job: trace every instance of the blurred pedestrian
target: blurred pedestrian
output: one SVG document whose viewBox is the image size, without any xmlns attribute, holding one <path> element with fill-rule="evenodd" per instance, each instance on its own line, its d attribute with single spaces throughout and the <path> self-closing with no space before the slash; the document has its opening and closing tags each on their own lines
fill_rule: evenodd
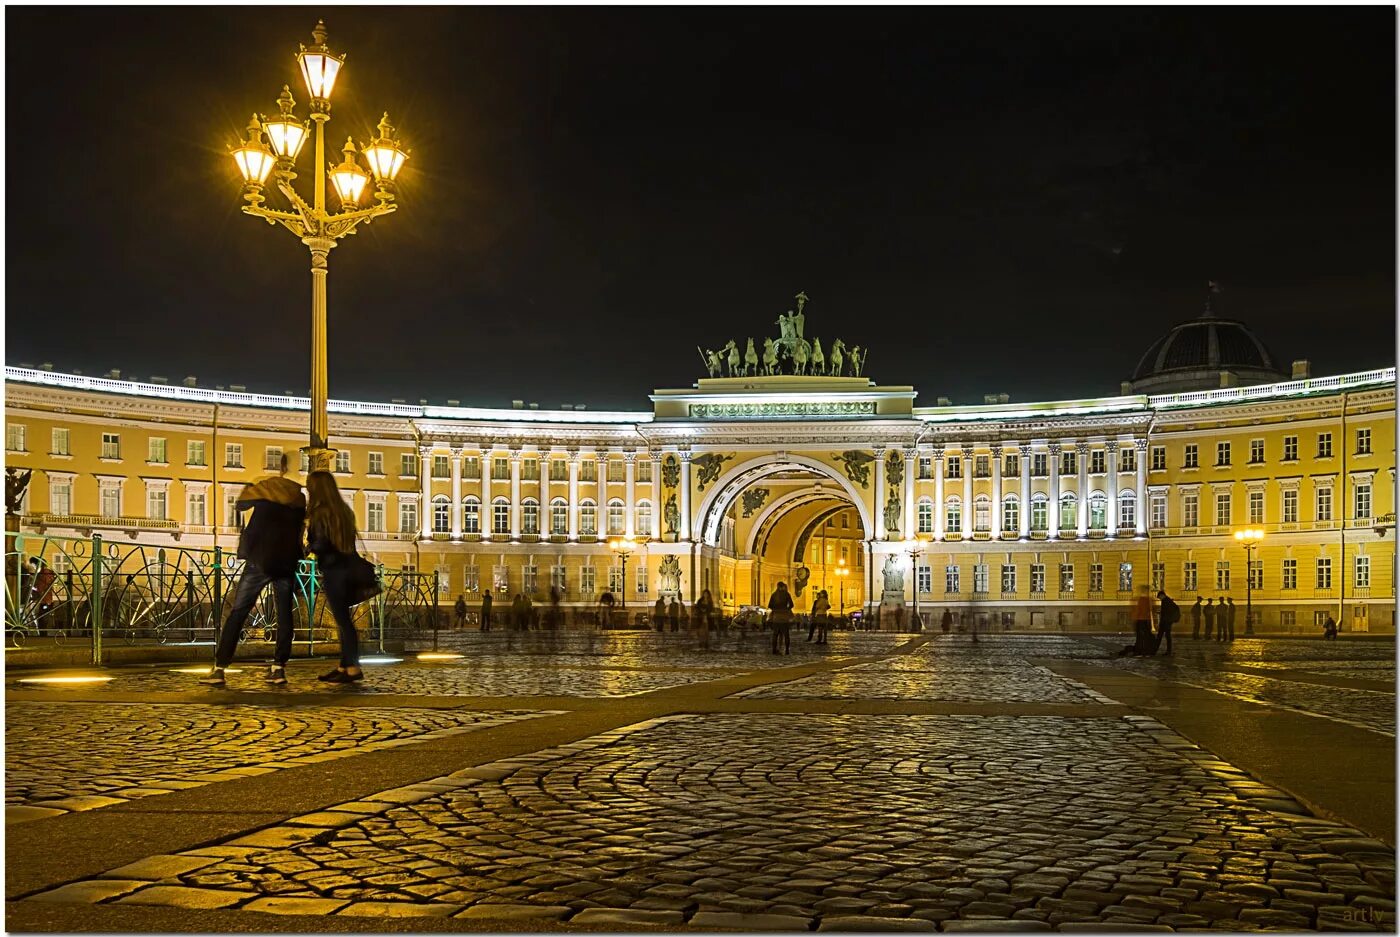
<svg viewBox="0 0 1400 937">
<path fill-rule="evenodd" d="M 1137 591 L 1137 595 L 1131 607 L 1131 611 L 1135 632 L 1133 656 L 1151 656 L 1156 652 L 1153 644 L 1151 603 L 1147 585 L 1140 585 Z"/>
<path fill-rule="evenodd" d="M 709 649 L 710 632 L 715 611 L 713 598 L 710 590 L 706 588 L 692 610 L 692 618 L 699 633 L 701 648 Z"/>
<path fill-rule="evenodd" d="M 55 602 L 53 588 L 56 576 L 51 567 L 36 556 L 29 559 L 29 563 L 32 573 L 31 587 L 29 591 L 29 597 L 34 609 L 36 627 L 42 629 L 46 623 L 45 619 L 53 609 Z"/>
<path fill-rule="evenodd" d="M 488 588 L 483 593 L 481 600 L 479 629 L 483 632 L 489 632 L 491 629 L 491 614 L 493 599 L 491 592 Z"/>
<path fill-rule="evenodd" d="M 511 609 L 511 620 L 507 630 L 523 630 L 526 611 L 523 594 L 517 593 L 512 600 Z"/>
<path fill-rule="evenodd" d="M 307 547 L 316 557 L 321 573 L 323 595 L 337 627 L 340 650 L 340 666 L 317 678 L 322 682 L 344 684 L 363 680 L 360 664 L 358 634 L 353 622 L 351 608 L 352 572 L 351 561 L 357 554 L 355 543 L 355 521 L 353 513 L 342 497 L 333 475 L 323 469 L 309 473 L 307 480 L 307 491 L 309 495 Z"/>
<path fill-rule="evenodd" d="M 826 590 L 821 590 L 817 595 L 811 609 L 811 616 L 812 628 L 816 629 L 816 644 L 826 644 L 830 621 L 829 613 L 830 603 Z M 809 634 L 813 632 L 809 627 Z"/>
<path fill-rule="evenodd" d="M 1172 628 L 1179 618 L 1180 613 L 1178 605 L 1163 590 L 1159 590 L 1156 595 L 1160 603 L 1158 619 L 1158 630 L 1154 647 L 1154 654 L 1165 640 L 1167 656 L 1173 653 Z"/>
<path fill-rule="evenodd" d="M 1204 627 L 1203 638 L 1208 641 L 1212 640 L 1217 614 L 1217 610 L 1213 604 L 1214 598 L 1208 598 L 1203 608 L 1204 622 Z"/>
<path fill-rule="evenodd" d="M 1199 639 L 1200 635 L 1202 620 L 1202 598 L 1199 593 L 1191 611 L 1193 630 L 1192 639 Z"/>
<path fill-rule="evenodd" d="M 467 607 L 464 595 L 460 594 L 454 606 L 455 622 L 458 630 L 464 628 L 467 612 Z"/>
<path fill-rule="evenodd" d="M 555 631 L 559 630 L 561 626 L 562 616 L 562 593 L 556 584 L 552 584 L 549 591 L 550 605 L 549 620 L 548 625 L 549 629 Z"/>
<path fill-rule="evenodd" d="M 941 628 L 944 634 L 950 634 L 953 624 L 953 616 L 951 610 L 945 608 L 941 620 Z"/>
<path fill-rule="evenodd" d="M 667 618 L 666 602 L 664 596 L 658 596 L 653 608 L 654 628 L 659 632 L 664 632 Z"/>
<path fill-rule="evenodd" d="M 1216 639 L 1217 643 L 1222 643 L 1226 641 L 1227 637 L 1228 615 L 1228 609 L 1226 605 L 1226 600 L 1224 596 L 1219 596 L 1216 607 Z"/>
<path fill-rule="evenodd" d="M 1335 640 L 1338 635 L 1338 627 L 1336 622 L 1330 614 L 1327 614 L 1324 624 L 1324 632 L 1323 636 L 1324 640 Z"/>
<path fill-rule="evenodd" d="M 790 633 L 794 604 L 785 582 L 779 581 L 767 604 L 771 613 L 770 622 L 773 630 L 772 641 L 772 653 L 777 655 L 780 642 L 784 646 L 783 654 L 790 654 Z"/>
<path fill-rule="evenodd" d="M 1226 622 L 1228 629 L 1228 641 L 1235 641 L 1235 625 L 1236 607 L 1232 596 L 1227 598 Z"/>
<path fill-rule="evenodd" d="M 599 605 L 601 610 L 600 619 L 600 626 L 604 628 L 610 628 L 612 624 L 612 613 L 616 601 L 611 591 L 604 591 L 599 598 Z"/>
<path fill-rule="evenodd" d="M 670 604 L 667 610 L 671 632 L 675 633 L 679 631 L 680 619 L 680 606 L 676 597 L 672 597 Z"/>
</svg>

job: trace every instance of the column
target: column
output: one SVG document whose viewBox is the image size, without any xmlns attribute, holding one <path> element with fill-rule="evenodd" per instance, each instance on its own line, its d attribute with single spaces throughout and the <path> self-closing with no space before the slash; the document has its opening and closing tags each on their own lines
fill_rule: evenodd
<svg viewBox="0 0 1400 937">
<path fill-rule="evenodd" d="M 480 470 L 480 491 L 479 526 L 481 539 L 485 541 L 491 539 L 492 529 L 492 488 L 491 484 L 492 472 L 492 446 L 488 443 L 482 443 L 479 462 Z"/>
<path fill-rule="evenodd" d="M 452 447 L 450 451 L 451 465 L 451 494 L 452 502 L 450 506 L 451 530 L 451 539 L 459 542 L 462 538 L 462 514 L 461 463 L 464 451 L 461 447 Z"/>
<path fill-rule="evenodd" d="M 579 502 L 578 491 L 579 469 L 579 450 L 575 448 L 567 449 L 568 465 L 568 540 L 577 542 L 579 533 Z"/>
<path fill-rule="evenodd" d="M 422 539 L 430 539 L 432 531 L 432 521 L 430 459 L 432 447 L 428 445 L 423 445 L 419 447 L 420 460 L 419 464 L 421 485 L 420 490 L 420 526 Z"/>
<path fill-rule="evenodd" d="M 1106 513 L 1106 536 L 1111 537 L 1116 536 L 1118 519 L 1117 510 L 1118 482 L 1118 445 L 1116 441 L 1110 440 L 1106 444 L 1107 497 L 1108 505 Z"/>
<path fill-rule="evenodd" d="M 549 537 L 551 530 L 551 515 L 549 503 L 550 497 L 550 475 L 549 452 L 540 446 L 537 456 L 537 464 L 539 473 L 538 488 L 539 511 L 538 516 L 538 528 L 542 539 Z"/>
<path fill-rule="evenodd" d="M 509 453 L 510 473 L 510 538 L 514 541 L 519 540 L 521 535 L 521 520 L 520 471 L 521 453 L 519 448 L 512 448 Z"/>
<path fill-rule="evenodd" d="M 1075 445 L 1078 463 L 1077 525 L 1076 532 L 1078 537 L 1082 539 L 1087 537 L 1088 527 L 1088 465 L 1089 447 L 1087 443 L 1081 442 Z"/>
<path fill-rule="evenodd" d="M 635 536 L 635 462 L 637 457 L 635 452 L 630 450 L 624 453 L 625 467 L 625 520 L 624 535 L 629 538 Z"/>
<path fill-rule="evenodd" d="M 944 475 L 944 448 L 935 446 L 932 450 L 935 492 L 934 497 L 933 535 L 935 540 L 943 541 L 945 534 Z"/>
<path fill-rule="evenodd" d="M 913 540 L 916 536 L 916 513 L 915 480 L 917 468 L 917 450 L 913 448 L 907 448 L 903 451 L 904 463 L 904 491 L 903 495 L 904 511 L 903 536 L 905 540 Z"/>
<path fill-rule="evenodd" d="M 660 541 L 662 537 L 663 527 L 662 478 L 661 473 L 662 458 L 660 452 L 654 451 L 650 454 L 652 469 L 652 525 L 650 537 L 655 540 Z"/>
<path fill-rule="evenodd" d="M 1019 446 L 1021 478 L 1021 509 L 1017 534 L 1019 539 L 1024 540 L 1028 539 L 1031 509 L 1031 486 L 1032 448 L 1029 444 Z"/>
<path fill-rule="evenodd" d="M 993 539 L 999 539 L 1003 533 L 1002 522 L 1002 467 L 1001 460 L 1003 451 L 999 445 L 993 444 L 991 452 L 992 486 L 991 528 Z"/>
<path fill-rule="evenodd" d="M 681 518 L 680 541 L 689 543 L 691 536 L 691 511 L 690 507 L 691 497 L 690 473 L 691 453 L 688 449 L 684 449 L 680 452 L 681 472 L 680 482 L 681 490 L 681 502 L 680 506 Z"/>
<path fill-rule="evenodd" d="M 975 531 L 975 514 L 973 502 L 973 480 L 975 464 L 972 444 L 963 444 L 962 452 L 964 491 L 962 517 L 962 539 L 971 540 Z"/>
<path fill-rule="evenodd" d="M 1137 502 L 1135 515 L 1136 531 L 1137 536 L 1145 536 L 1147 532 L 1148 505 L 1147 500 L 1147 465 L 1148 443 L 1146 438 L 1134 439 L 1134 446 L 1136 450 L 1136 492 Z"/>
<path fill-rule="evenodd" d="M 874 539 L 884 541 L 888 539 L 888 535 L 885 525 L 883 510 L 885 502 L 885 460 L 886 448 L 877 446 L 874 450 L 875 457 L 874 508 L 872 517 L 876 528 Z"/>
<path fill-rule="evenodd" d="M 1048 522 L 1047 537 L 1052 538 L 1059 537 L 1060 513 L 1059 501 L 1060 497 L 1060 459 L 1062 448 L 1059 443 L 1052 442 L 1048 445 L 1049 491 Z"/>
</svg>

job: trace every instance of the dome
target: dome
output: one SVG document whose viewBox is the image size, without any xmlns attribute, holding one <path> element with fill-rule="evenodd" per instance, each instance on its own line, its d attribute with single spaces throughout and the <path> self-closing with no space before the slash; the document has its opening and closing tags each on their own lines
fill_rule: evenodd
<svg viewBox="0 0 1400 937">
<path fill-rule="evenodd" d="M 1130 382 L 1134 392 L 1166 392 L 1217 388 L 1229 384 L 1253 384 L 1270 383 L 1289 379 L 1275 364 L 1275 360 L 1261 340 L 1240 321 L 1217 318 L 1208 306 L 1206 313 L 1199 318 L 1179 324 L 1151 345 L 1138 363 Z M 1222 378 L 1222 373 L 1228 373 L 1231 378 Z"/>
</svg>

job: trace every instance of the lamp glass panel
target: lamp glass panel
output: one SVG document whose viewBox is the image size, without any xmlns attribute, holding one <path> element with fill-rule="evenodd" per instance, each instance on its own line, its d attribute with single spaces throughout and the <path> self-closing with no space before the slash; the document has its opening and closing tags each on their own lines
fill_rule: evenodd
<svg viewBox="0 0 1400 937">
<path fill-rule="evenodd" d="M 331 172 L 332 181 L 343 202 L 350 203 L 358 203 L 359 199 L 368 180 L 368 175 L 358 169 L 343 169 L 337 168 Z"/>
<path fill-rule="evenodd" d="M 234 150 L 233 155 L 240 172 L 246 182 L 261 184 L 270 172 L 274 162 L 272 155 L 264 149 L 255 147 L 244 146 Z"/>
<path fill-rule="evenodd" d="M 365 156 L 376 179 L 394 181 L 406 158 L 404 153 L 395 147 L 372 145 L 364 150 Z"/>
<path fill-rule="evenodd" d="M 295 159 L 309 135 L 306 128 L 302 123 L 294 121 L 272 121 L 263 123 L 264 130 L 267 134 L 274 153 L 278 156 Z"/>
<path fill-rule="evenodd" d="M 310 95 L 314 99 L 325 99 L 329 98 L 341 66 L 341 61 L 333 56 L 317 52 L 303 52 L 299 56 L 304 78 Z"/>
</svg>

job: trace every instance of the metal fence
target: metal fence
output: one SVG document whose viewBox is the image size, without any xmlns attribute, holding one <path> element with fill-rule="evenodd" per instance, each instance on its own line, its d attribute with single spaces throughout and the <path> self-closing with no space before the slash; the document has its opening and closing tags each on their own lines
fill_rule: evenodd
<svg viewBox="0 0 1400 937">
<path fill-rule="evenodd" d="M 5 532 L 5 635 L 7 646 L 39 641 L 90 645 L 93 663 L 101 663 L 103 643 L 210 645 L 216 642 L 244 562 L 219 548 L 193 549 L 108 539 L 96 534 L 82 538 L 9 531 Z M 381 595 L 351 611 L 364 640 L 383 650 L 385 640 L 426 632 L 440 625 L 436 599 L 439 587 L 437 573 L 389 572 L 380 567 Z M 320 575 L 314 558 L 301 561 L 294 588 L 293 640 L 310 654 L 316 643 L 336 640 L 334 620 L 321 594 Z M 276 630 L 273 592 L 266 589 L 245 624 L 241 640 L 271 640 Z"/>
</svg>

